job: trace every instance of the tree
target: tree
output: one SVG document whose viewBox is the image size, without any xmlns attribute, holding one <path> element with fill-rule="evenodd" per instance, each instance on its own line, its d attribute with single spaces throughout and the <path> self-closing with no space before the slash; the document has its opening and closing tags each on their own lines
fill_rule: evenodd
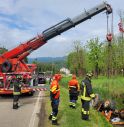
<svg viewBox="0 0 124 127">
<path fill-rule="evenodd" d="M 9 50 L 3 47 L 0 47 L 0 55 L 6 52 L 7 51 Z"/>
<path fill-rule="evenodd" d="M 68 67 L 71 71 L 71 72 L 76 74 L 77 75 L 83 75 L 85 70 L 84 68 L 85 60 L 85 56 L 84 58 L 85 54 L 85 50 L 81 47 L 81 45 L 79 41 L 75 41 L 74 44 L 74 48 L 72 52 L 68 55 L 67 60 Z"/>
<path fill-rule="evenodd" d="M 91 68 L 93 69 L 91 70 L 95 70 L 95 75 L 98 77 L 99 72 L 100 68 L 100 64 L 103 64 L 101 63 L 102 57 L 102 46 L 103 44 L 99 42 L 99 39 L 97 38 L 93 39 L 90 40 L 90 42 L 89 40 L 87 45 L 88 51 L 88 56 Z"/>
</svg>

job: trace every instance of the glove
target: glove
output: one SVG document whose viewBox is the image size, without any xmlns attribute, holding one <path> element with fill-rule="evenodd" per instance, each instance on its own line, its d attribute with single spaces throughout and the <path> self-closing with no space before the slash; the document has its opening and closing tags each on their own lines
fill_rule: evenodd
<svg viewBox="0 0 124 127">
<path fill-rule="evenodd" d="M 96 93 L 95 96 L 91 99 L 95 100 L 97 97 Z"/>
</svg>

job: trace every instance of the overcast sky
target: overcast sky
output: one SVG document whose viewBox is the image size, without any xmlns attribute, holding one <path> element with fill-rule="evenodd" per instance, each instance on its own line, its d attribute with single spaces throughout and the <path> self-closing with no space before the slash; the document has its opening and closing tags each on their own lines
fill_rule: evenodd
<svg viewBox="0 0 124 127">
<path fill-rule="evenodd" d="M 1 48 L 3 46 L 10 50 L 17 46 L 22 42 L 24 42 L 36 36 L 46 29 L 67 18 L 68 17 L 73 18 L 73 17 L 78 15 L 86 10 L 90 9 L 95 6 L 103 2 L 103 0 L 0 0 L 0 44 Z M 106 14 L 102 12 L 102 13 L 95 16 L 91 19 L 84 22 L 80 24 L 74 28 L 69 30 L 62 34 L 50 40 L 43 46 L 38 49 L 32 53 L 29 57 L 46 57 L 50 56 L 54 57 L 63 56 L 67 55 L 72 49 L 73 41 L 77 40 L 81 41 L 82 45 L 86 43 L 89 39 L 93 38 L 98 37 L 102 40 L 104 40 L 106 35 Z M 117 34 L 118 32 L 118 27 L 119 19 L 118 12 L 121 8 L 122 11 L 124 7 L 124 0 L 108 0 L 107 2 L 113 7 L 114 11 L 114 33 Z"/>
</svg>

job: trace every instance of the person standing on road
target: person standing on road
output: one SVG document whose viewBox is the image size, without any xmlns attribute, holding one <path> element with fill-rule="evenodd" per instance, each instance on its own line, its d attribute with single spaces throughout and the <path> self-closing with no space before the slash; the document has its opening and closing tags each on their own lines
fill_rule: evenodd
<svg viewBox="0 0 124 127">
<path fill-rule="evenodd" d="M 57 117 L 59 104 L 60 94 L 60 89 L 59 82 L 61 79 L 61 75 L 59 74 L 55 74 L 51 83 L 50 88 L 50 96 L 51 102 L 52 112 L 49 117 L 49 120 L 52 120 L 52 124 L 55 125 L 59 125 L 57 121 Z"/>
<path fill-rule="evenodd" d="M 80 91 L 78 80 L 76 79 L 76 75 L 72 75 L 72 79 L 70 80 L 68 84 L 69 92 L 69 96 L 70 100 L 69 105 L 71 108 L 76 108 L 76 102 L 78 99 L 79 89 Z"/>
<path fill-rule="evenodd" d="M 90 100 L 95 98 L 95 95 L 92 90 L 91 79 L 93 75 L 91 74 L 93 73 L 87 73 L 87 74 L 84 80 L 82 81 L 81 86 L 81 95 L 82 109 L 82 113 L 81 111 L 82 115 L 82 119 L 85 120 L 89 120 L 89 112 L 90 104 Z"/>
<path fill-rule="evenodd" d="M 18 109 L 19 106 L 18 103 L 21 92 L 21 85 L 22 87 L 21 83 L 22 77 L 20 76 L 14 76 L 13 79 L 13 88 L 14 86 L 13 95 L 13 109 Z"/>
</svg>

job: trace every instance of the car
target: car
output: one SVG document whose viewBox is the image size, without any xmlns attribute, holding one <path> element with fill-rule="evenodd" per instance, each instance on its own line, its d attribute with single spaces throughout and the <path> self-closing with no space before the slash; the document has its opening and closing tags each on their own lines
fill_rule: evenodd
<svg viewBox="0 0 124 127">
<path fill-rule="evenodd" d="M 38 84 L 46 84 L 46 78 L 44 77 L 38 77 Z"/>
<path fill-rule="evenodd" d="M 38 75 L 38 84 L 46 84 L 46 80 L 45 73 L 43 72 L 39 72 Z"/>
</svg>

